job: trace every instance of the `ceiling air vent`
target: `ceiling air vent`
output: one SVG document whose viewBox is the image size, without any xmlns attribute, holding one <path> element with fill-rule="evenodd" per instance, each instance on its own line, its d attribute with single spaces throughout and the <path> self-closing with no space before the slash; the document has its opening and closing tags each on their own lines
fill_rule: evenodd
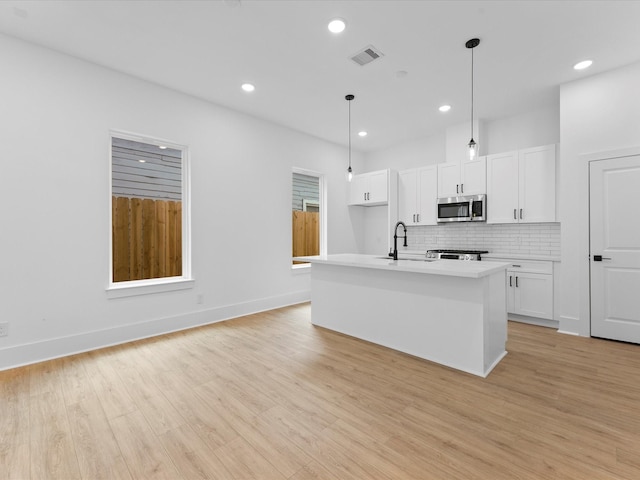
<svg viewBox="0 0 640 480">
<path fill-rule="evenodd" d="M 371 45 L 369 45 L 362 50 L 356 54 L 350 57 L 354 62 L 361 66 L 368 64 L 379 58 L 383 56 L 381 52 Z"/>
</svg>

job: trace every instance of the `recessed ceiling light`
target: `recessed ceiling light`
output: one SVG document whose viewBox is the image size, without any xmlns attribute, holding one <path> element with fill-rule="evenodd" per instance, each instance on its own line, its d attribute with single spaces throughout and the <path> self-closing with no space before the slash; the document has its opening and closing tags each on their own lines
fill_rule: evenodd
<svg viewBox="0 0 640 480">
<path fill-rule="evenodd" d="M 241 87 L 245 92 L 252 92 L 255 90 L 255 86 L 252 84 L 248 83 L 244 83 Z"/>
<path fill-rule="evenodd" d="M 344 31 L 346 27 L 346 25 L 345 21 L 339 18 L 338 18 L 331 20 L 328 25 L 328 27 L 329 31 L 336 34 Z"/>
<path fill-rule="evenodd" d="M 573 68 L 577 70 L 582 70 L 587 68 L 591 66 L 593 62 L 590 60 L 585 60 L 575 64 Z"/>
<path fill-rule="evenodd" d="M 146 160 L 142 159 L 137 160 L 141 163 L 146 163 Z"/>
<path fill-rule="evenodd" d="M 439 111 L 442 112 L 448 112 L 451 108 L 451 106 L 449 105 L 443 105 L 439 107 Z"/>
<path fill-rule="evenodd" d="M 368 133 L 365 131 L 362 131 L 358 132 L 358 134 L 360 137 L 364 137 L 367 136 Z"/>
<path fill-rule="evenodd" d="M 167 149 L 168 147 L 163 145 L 159 145 L 158 148 L 161 149 Z"/>
</svg>

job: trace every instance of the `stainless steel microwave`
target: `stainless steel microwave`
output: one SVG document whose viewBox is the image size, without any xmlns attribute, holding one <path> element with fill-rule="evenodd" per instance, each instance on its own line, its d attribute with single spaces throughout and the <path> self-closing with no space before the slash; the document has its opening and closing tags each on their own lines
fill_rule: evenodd
<svg viewBox="0 0 640 480">
<path fill-rule="evenodd" d="M 438 198 L 437 203 L 437 222 L 441 223 L 448 222 L 486 221 L 486 194 L 462 196 L 453 197 Z"/>
</svg>

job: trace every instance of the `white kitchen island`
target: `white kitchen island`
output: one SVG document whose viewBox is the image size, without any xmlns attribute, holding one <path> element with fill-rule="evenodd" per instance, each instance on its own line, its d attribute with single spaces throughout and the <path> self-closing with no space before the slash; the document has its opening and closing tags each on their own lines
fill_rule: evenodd
<svg viewBox="0 0 640 480">
<path fill-rule="evenodd" d="M 313 324 L 394 349 L 485 378 L 506 354 L 507 317 L 506 312 L 505 279 L 506 263 L 479 261 L 438 260 L 433 262 L 384 258 L 369 255 L 339 254 L 295 258 L 311 262 L 311 304 Z"/>
</svg>

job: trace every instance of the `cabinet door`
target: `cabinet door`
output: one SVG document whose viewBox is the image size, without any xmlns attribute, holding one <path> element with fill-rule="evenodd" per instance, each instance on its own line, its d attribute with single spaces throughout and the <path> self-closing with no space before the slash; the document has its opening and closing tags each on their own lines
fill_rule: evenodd
<svg viewBox="0 0 640 480">
<path fill-rule="evenodd" d="M 514 309 L 513 313 L 547 319 L 553 319 L 553 275 L 518 272 L 509 272 L 508 276 L 513 275 L 514 279 Z"/>
<path fill-rule="evenodd" d="M 515 302 L 515 279 L 516 273 L 507 270 L 506 285 L 507 311 L 509 313 L 516 313 Z"/>
<path fill-rule="evenodd" d="M 385 169 L 380 171 L 367 174 L 368 180 L 367 203 L 372 204 L 380 204 L 387 203 L 388 199 L 388 173 Z"/>
<path fill-rule="evenodd" d="M 473 161 L 465 161 L 461 166 L 460 190 L 461 194 L 468 195 L 486 194 L 486 157 L 482 156 Z"/>
<path fill-rule="evenodd" d="M 408 225 L 417 223 L 417 170 L 409 170 L 398 173 L 398 219 Z"/>
<path fill-rule="evenodd" d="M 486 158 L 487 172 L 487 223 L 518 223 L 518 194 L 519 190 L 518 173 L 518 152 L 514 151 L 501 154 L 489 155 Z"/>
<path fill-rule="evenodd" d="M 556 194 L 555 169 L 556 170 L 555 145 L 542 146 L 519 151 L 519 204 L 518 217 L 520 222 L 532 223 L 539 222 L 555 222 L 556 218 L 555 214 L 556 206 L 555 198 Z"/>
<path fill-rule="evenodd" d="M 451 197 L 461 195 L 460 191 L 460 165 L 456 163 L 445 163 L 437 165 L 438 175 L 438 197 Z"/>
<path fill-rule="evenodd" d="M 419 216 L 417 220 L 419 225 L 437 225 L 437 203 L 438 191 L 437 187 L 438 169 L 436 165 L 428 167 L 425 167 L 418 170 L 417 180 L 418 190 L 417 196 L 418 202 L 418 208 L 417 212 Z"/>
<path fill-rule="evenodd" d="M 366 203 L 366 197 L 368 181 L 367 182 L 367 177 L 364 173 L 360 175 L 355 175 L 349 185 L 350 190 L 349 197 L 349 205 L 362 205 Z"/>
</svg>

